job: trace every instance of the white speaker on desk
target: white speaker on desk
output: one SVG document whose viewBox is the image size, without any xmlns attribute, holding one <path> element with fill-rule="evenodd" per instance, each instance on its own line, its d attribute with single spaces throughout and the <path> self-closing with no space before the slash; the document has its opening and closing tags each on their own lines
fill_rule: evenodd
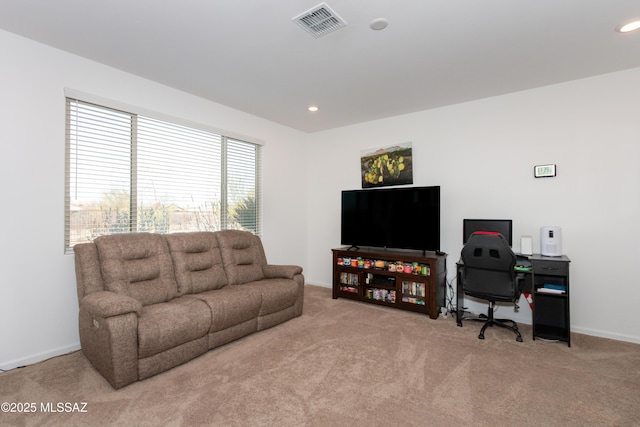
<svg viewBox="0 0 640 427">
<path fill-rule="evenodd" d="M 523 255 L 533 255 L 532 236 L 528 235 L 522 235 L 521 238 L 520 249 L 520 253 Z"/>
<path fill-rule="evenodd" d="M 541 255 L 546 256 L 562 256 L 562 241 L 561 228 L 557 226 L 546 226 L 541 228 L 541 238 L 540 243 L 541 251 Z"/>
</svg>

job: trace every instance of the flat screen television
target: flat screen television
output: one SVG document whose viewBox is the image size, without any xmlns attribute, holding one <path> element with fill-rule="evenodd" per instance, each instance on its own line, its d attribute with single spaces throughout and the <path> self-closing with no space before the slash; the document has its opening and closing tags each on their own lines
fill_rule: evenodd
<svg viewBox="0 0 640 427">
<path fill-rule="evenodd" d="M 440 186 L 434 186 L 366 190 L 348 190 L 342 192 L 341 227 L 341 244 L 356 247 L 367 247 L 440 251 Z"/>
<path fill-rule="evenodd" d="M 503 235 L 508 242 L 509 246 L 512 246 L 512 220 L 508 219 L 463 219 L 463 244 L 465 244 L 471 235 L 475 232 L 480 231 L 497 232 Z"/>
</svg>

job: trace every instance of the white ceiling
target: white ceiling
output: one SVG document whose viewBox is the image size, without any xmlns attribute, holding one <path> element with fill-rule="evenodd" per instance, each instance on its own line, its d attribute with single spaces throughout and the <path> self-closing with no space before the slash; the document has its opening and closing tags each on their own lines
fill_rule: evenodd
<svg viewBox="0 0 640 427">
<path fill-rule="evenodd" d="M 291 19 L 319 4 L 322 0 L 0 0 L 0 28 L 58 48 L 302 131 L 313 132 L 478 99 L 640 66 L 640 32 L 624 34 L 615 31 L 618 25 L 640 16 L 640 0 L 326 0 L 327 5 L 346 21 L 346 27 L 316 39 L 295 24 Z M 381 16 L 390 22 L 385 30 L 373 31 L 368 24 Z M 313 103 L 321 110 L 312 114 L 305 109 Z"/>
</svg>

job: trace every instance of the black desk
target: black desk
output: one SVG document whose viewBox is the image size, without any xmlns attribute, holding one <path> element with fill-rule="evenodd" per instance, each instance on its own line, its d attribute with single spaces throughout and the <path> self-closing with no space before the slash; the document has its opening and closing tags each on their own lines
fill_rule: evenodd
<svg viewBox="0 0 640 427">
<path fill-rule="evenodd" d="M 570 339 L 569 268 L 570 259 L 566 256 L 550 257 L 535 254 L 528 256 L 517 255 L 531 261 L 531 271 L 516 271 L 524 274 L 525 280 L 521 290 L 525 294 L 531 294 L 533 307 L 532 312 L 532 321 L 533 339 L 540 338 L 566 342 L 570 348 Z M 462 326 L 464 310 L 464 292 L 462 288 L 461 276 L 463 268 L 463 264 L 461 260 L 457 264 L 456 311 L 456 319 L 458 326 Z M 562 286 L 567 290 L 562 293 L 551 293 L 544 285 L 555 285 Z"/>
</svg>

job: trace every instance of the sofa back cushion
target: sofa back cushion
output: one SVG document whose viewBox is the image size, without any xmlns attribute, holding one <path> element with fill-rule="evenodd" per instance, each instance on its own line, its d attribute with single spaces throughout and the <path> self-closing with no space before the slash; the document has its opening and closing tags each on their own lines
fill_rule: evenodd
<svg viewBox="0 0 640 427">
<path fill-rule="evenodd" d="M 174 275 L 173 266 L 166 240 L 161 235 L 146 233 L 131 233 L 97 237 L 94 241 L 98 251 L 105 290 L 129 296 L 138 300 L 144 305 L 148 305 L 167 301 L 177 296 L 178 290 Z"/>
<path fill-rule="evenodd" d="M 263 279 L 264 278 L 263 265 L 266 265 L 266 259 L 262 245 L 259 237 L 247 231 L 233 230 L 223 230 L 215 233 L 220 249 L 223 263 L 227 278 L 230 285 L 235 285 Z"/>
<path fill-rule="evenodd" d="M 221 255 L 217 240 L 213 232 L 191 232 L 187 233 L 174 233 L 165 235 L 173 261 L 176 281 L 180 295 L 198 293 L 221 288 L 227 285 L 227 278 L 223 267 Z"/>
</svg>

